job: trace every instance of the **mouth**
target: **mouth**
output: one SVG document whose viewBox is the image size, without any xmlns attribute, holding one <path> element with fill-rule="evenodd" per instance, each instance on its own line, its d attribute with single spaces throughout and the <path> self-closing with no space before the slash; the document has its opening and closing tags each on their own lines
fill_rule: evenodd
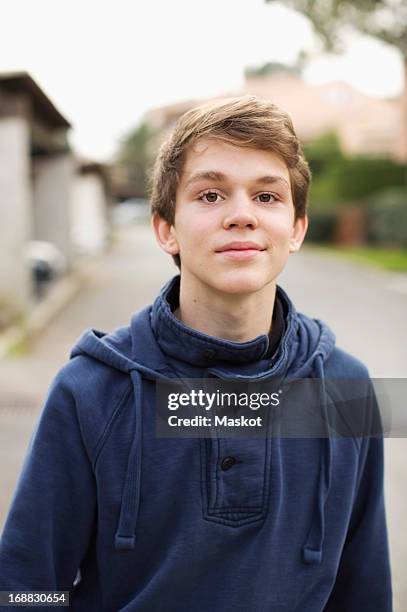
<svg viewBox="0 0 407 612">
<path fill-rule="evenodd" d="M 248 260 L 254 258 L 264 251 L 267 250 L 256 243 L 248 242 L 233 242 L 223 246 L 215 251 L 218 255 L 226 257 L 226 258 L 235 260 L 242 261 Z"/>
<path fill-rule="evenodd" d="M 266 250 L 258 244 L 253 242 L 232 242 L 222 246 L 216 250 L 217 253 L 232 252 L 232 251 L 236 252 L 247 251 L 256 251 L 260 252 Z"/>
</svg>

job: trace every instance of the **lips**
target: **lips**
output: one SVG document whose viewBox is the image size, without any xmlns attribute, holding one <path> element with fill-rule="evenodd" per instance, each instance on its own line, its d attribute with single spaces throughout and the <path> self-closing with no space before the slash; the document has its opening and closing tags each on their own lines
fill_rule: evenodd
<svg viewBox="0 0 407 612">
<path fill-rule="evenodd" d="M 216 250 L 216 252 L 233 251 L 241 251 L 254 250 L 261 251 L 266 250 L 258 244 L 253 242 L 242 242 L 237 241 L 226 244 Z"/>
</svg>

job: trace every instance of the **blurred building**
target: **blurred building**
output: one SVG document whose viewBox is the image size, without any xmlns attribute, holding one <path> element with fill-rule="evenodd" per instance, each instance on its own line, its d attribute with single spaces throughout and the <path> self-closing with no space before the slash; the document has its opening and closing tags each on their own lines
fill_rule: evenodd
<svg viewBox="0 0 407 612">
<path fill-rule="evenodd" d="M 143 198 L 145 195 L 144 190 L 140 189 L 140 184 L 136 183 L 132 178 L 127 168 L 118 162 L 112 164 L 109 169 L 109 176 L 111 193 L 113 198 L 116 202 L 121 202 L 133 198 Z"/>
<path fill-rule="evenodd" d="M 70 270 L 78 252 L 96 252 L 104 247 L 107 233 L 107 182 L 104 169 L 101 165 L 76 160 L 68 142 L 68 132 L 71 126 L 29 74 L 21 72 L 0 74 L 0 243 L 1 247 L 0 268 L 0 328 L 27 314 L 34 301 L 43 295 L 38 286 Z"/>
<path fill-rule="evenodd" d="M 0 241 L 1 247 L 0 270 L 0 310 L 11 313 L 25 313 L 29 305 L 33 290 L 31 273 L 26 258 L 26 248 L 30 240 L 46 241 L 54 244 L 69 263 L 70 258 L 69 239 L 69 192 L 73 174 L 73 160 L 68 144 L 67 135 L 70 125 L 44 93 L 27 73 L 0 74 Z"/>
<path fill-rule="evenodd" d="M 384 154 L 395 158 L 399 157 L 400 113 L 400 100 L 382 100 L 365 95 L 344 82 L 333 82 L 316 86 L 305 83 L 301 78 L 280 72 L 266 77 L 248 77 L 245 86 L 245 93 L 251 93 L 271 100 L 290 114 L 300 137 L 303 141 L 311 140 L 322 133 L 332 129 L 336 131 L 343 151 L 351 155 L 364 154 Z"/>
<path fill-rule="evenodd" d="M 400 160 L 402 148 L 400 124 L 401 120 L 401 99 L 383 100 L 365 95 L 344 82 L 334 82 L 316 86 L 308 84 L 296 75 L 284 72 L 277 72 L 270 75 L 260 76 L 248 76 L 242 90 L 228 95 L 253 94 L 261 98 L 268 99 L 289 113 L 292 118 L 299 137 L 304 141 L 309 141 L 329 130 L 336 130 L 343 150 L 347 154 L 383 154 Z M 165 133 L 172 128 L 178 118 L 187 110 L 205 101 L 193 100 L 151 110 L 145 117 L 148 122 Z"/>
<path fill-rule="evenodd" d="M 155 130 L 159 131 L 167 129 L 169 130 L 173 127 L 180 116 L 192 108 L 208 100 L 206 99 L 192 99 L 194 100 L 181 101 L 174 104 L 155 108 L 145 114 L 145 119 Z"/>
<path fill-rule="evenodd" d="M 76 172 L 74 177 L 71 207 L 71 243 L 76 254 L 93 255 L 99 254 L 107 247 L 110 237 L 111 191 L 110 168 L 104 164 L 82 159 L 76 159 Z"/>
</svg>

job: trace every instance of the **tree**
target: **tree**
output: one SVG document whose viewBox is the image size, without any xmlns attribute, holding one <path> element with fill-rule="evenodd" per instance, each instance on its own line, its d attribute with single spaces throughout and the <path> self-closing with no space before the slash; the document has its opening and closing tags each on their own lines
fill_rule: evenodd
<svg viewBox="0 0 407 612">
<path fill-rule="evenodd" d="M 343 33 L 345 29 L 352 28 L 368 35 L 379 39 L 398 48 L 403 58 L 404 68 L 403 122 L 404 138 L 402 155 L 407 159 L 407 25 L 407 0 L 359 0 L 355 1 L 343 0 L 286 0 L 283 4 L 299 12 L 309 19 L 316 33 L 322 41 L 327 51 L 336 52 L 343 50 Z M 269 3 L 275 0 L 264 0 Z"/>
<path fill-rule="evenodd" d="M 126 173 L 129 181 L 131 182 L 138 193 L 145 195 L 147 188 L 147 175 L 153 161 L 153 148 L 155 132 L 148 123 L 142 122 L 125 137 L 121 143 L 117 157 L 118 164 L 126 169 Z"/>
<path fill-rule="evenodd" d="M 282 72 L 298 76 L 300 76 L 304 67 L 305 55 L 302 51 L 299 55 L 295 64 L 286 64 L 278 62 L 268 62 L 263 64 L 259 66 L 248 66 L 245 70 L 245 77 L 257 76 L 261 77 L 271 75 L 277 73 Z"/>
</svg>

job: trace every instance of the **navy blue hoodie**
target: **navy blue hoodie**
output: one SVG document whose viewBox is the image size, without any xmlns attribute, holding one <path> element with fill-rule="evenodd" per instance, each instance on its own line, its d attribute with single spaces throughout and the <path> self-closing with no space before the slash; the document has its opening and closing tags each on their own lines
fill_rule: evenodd
<svg viewBox="0 0 407 612">
<path fill-rule="evenodd" d="M 267 334 L 241 344 L 212 337 L 185 326 L 174 316 L 167 298 L 180 281 L 177 276 L 166 284 L 153 304 L 134 314 L 130 324 L 107 335 L 94 329 L 86 331 L 73 349 L 70 361 L 61 369 L 51 385 L 27 455 L 2 536 L 0 552 L 0 590 L 70 590 L 72 610 L 87 612 L 322 612 L 390 612 L 392 608 L 390 571 L 383 492 L 383 437 L 226 439 L 164 439 L 155 436 L 155 388 L 157 379 L 213 377 L 252 380 L 274 377 L 369 379 L 365 365 L 335 346 L 335 337 L 325 324 L 298 313 L 281 287 L 276 290 L 285 312 L 285 331 L 275 354 L 269 359 Z M 219 469 L 225 456 L 239 459 L 230 470 Z M 376 399 L 367 381 L 366 407 Z"/>
</svg>

